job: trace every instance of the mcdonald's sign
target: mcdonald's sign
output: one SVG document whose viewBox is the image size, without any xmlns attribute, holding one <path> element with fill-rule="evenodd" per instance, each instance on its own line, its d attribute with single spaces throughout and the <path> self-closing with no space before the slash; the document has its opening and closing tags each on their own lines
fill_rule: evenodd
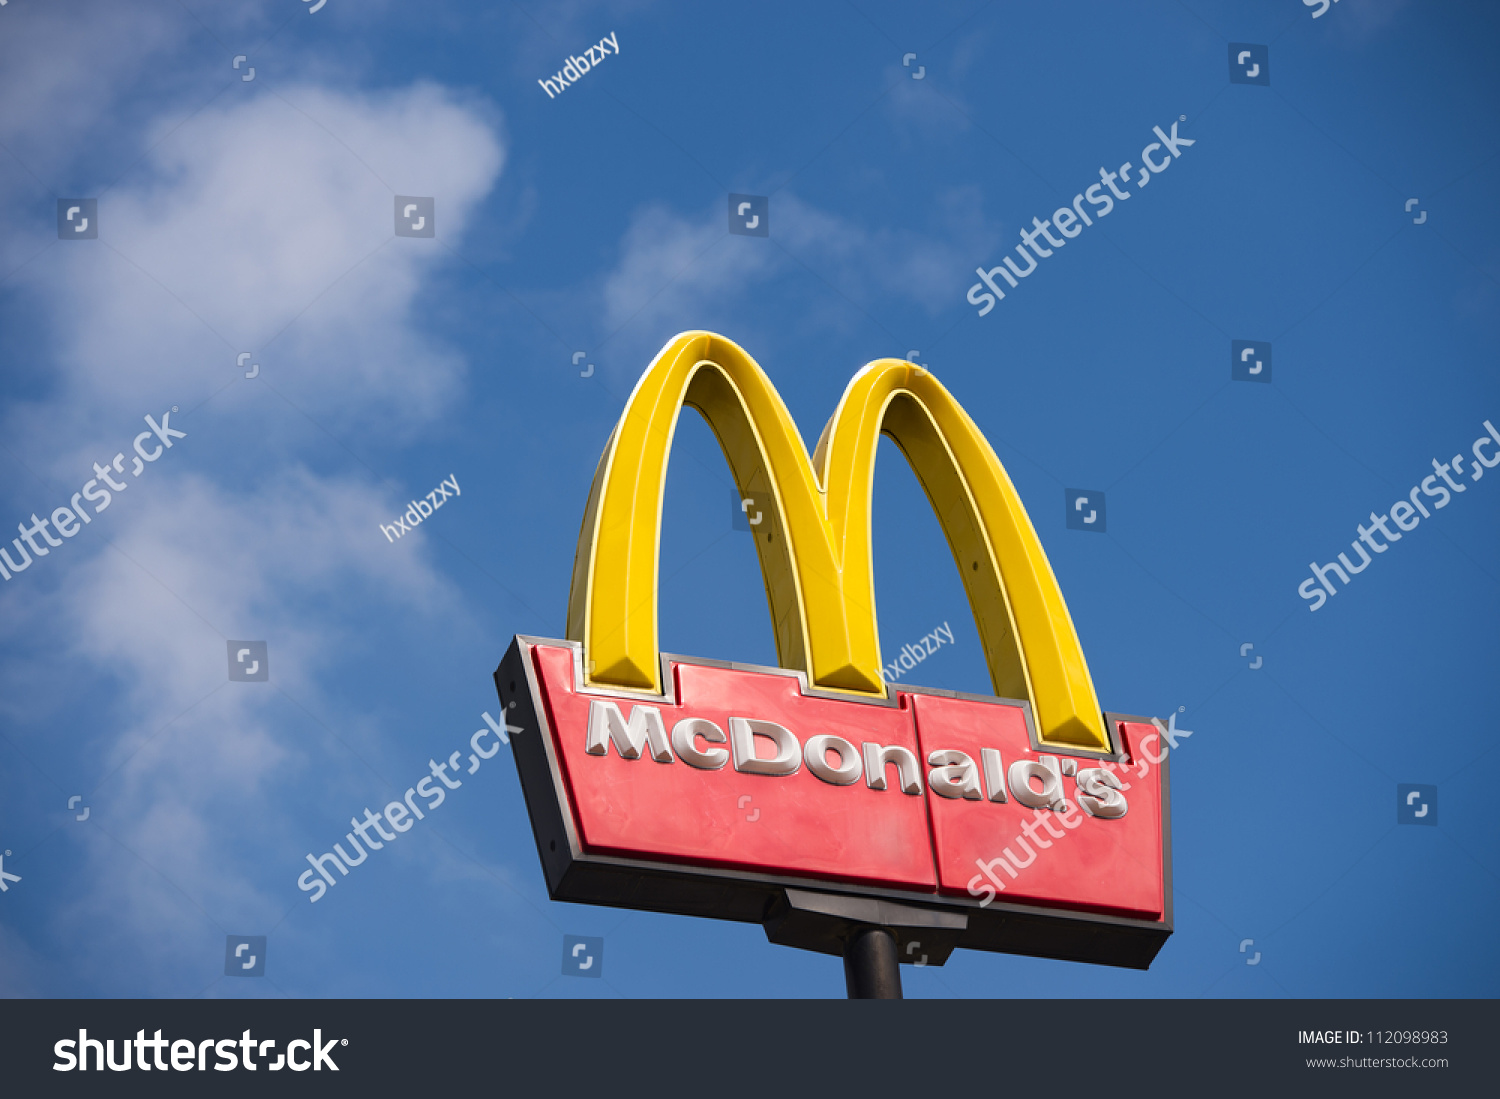
<svg viewBox="0 0 1500 1099">
<path fill-rule="evenodd" d="M 906 961 L 941 964 L 956 946 L 1146 968 L 1172 931 L 1167 766 L 1155 726 L 1145 718 L 1102 712 L 1066 603 L 1032 524 L 1005 470 L 974 421 L 927 369 L 904 360 L 878 359 L 853 377 L 811 455 L 769 378 L 742 348 L 716 333 L 687 332 L 670 341 L 637 382 L 596 469 L 579 536 L 564 641 L 517 636 L 494 675 L 508 723 L 525 729 L 512 742 L 549 892 L 554 899 L 762 923 L 772 941 L 836 954 L 849 926 L 874 923 L 892 929 Z M 781 667 L 773 668 L 663 654 L 657 641 L 658 549 L 667 466 L 676 425 L 684 405 L 702 414 L 721 444 L 741 494 L 765 505 L 754 531 Z M 880 674 L 870 526 L 875 456 L 881 433 L 894 439 L 926 491 L 962 575 L 993 683 L 992 698 L 887 683 Z"/>
</svg>

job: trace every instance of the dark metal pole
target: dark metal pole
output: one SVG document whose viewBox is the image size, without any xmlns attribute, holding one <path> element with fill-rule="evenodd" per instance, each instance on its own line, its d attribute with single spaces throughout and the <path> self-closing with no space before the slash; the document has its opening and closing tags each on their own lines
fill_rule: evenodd
<svg viewBox="0 0 1500 1099">
<path fill-rule="evenodd" d="M 893 933 L 885 928 L 866 926 L 855 931 L 846 944 L 843 956 L 848 999 L 903 999 L 896 939 Z"/>
</svg>

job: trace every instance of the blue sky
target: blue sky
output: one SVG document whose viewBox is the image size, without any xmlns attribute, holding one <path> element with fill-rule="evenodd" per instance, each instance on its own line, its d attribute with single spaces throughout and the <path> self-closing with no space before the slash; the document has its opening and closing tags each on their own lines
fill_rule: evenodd
<svg viewBox="0 0 1500 1099">
<path fill-rule="evenodd" d="M 561 636 L 576 535 L 594 466 L 636 376 L 677 331 L 708 328 L 740 342 L 767 370 L 811 444 L 854 371 L 873 358 L 916 354 L 966 406 L 1008 467 L 1061 581 L 1105 708 L 1178 719 L 1192 733 L 1172 759 L 1176 932 L 1147 973 L 959 951 L 945 967 L 903 970 L 908 996 L 1495 996 L 1500 954 L 1491 930 L 1500 882 L 1492 791 L 1500 473 L 1472 482 L 1312 614 L 1296 588 L 1370 521 L 1499 420 L 1500 261 L 1494 12 L 1485 4 L 1344 0 L 1317 18 L 1300 0 L 1046 4 L 487 4 L 75 3 L 12 0 L 0 12 L 0 516 L 24 525 L 62 505 L 166 410 L 185 434 L 73 537 L 0 586 L 0 848 L 14 881 L 0 897 L 0 993 L 10 996 L 841 996 L 840 961 L 769 945 L 759 927 L 550 903 L 508 750 L 314 905 L 295 885 L 304 863 L 458 747 L 498 708 L 489 675 L 515 633 Z M 732 480 L 709 430 L 690 414 L 677 432 L 661 553 L 663 648 L 700 657 L 776 662 L 762 586 L 748 536 L 731 528 Z M 947 621 L 956 635 L 912 677 L 933 687 L 989 691 L 974 625 L 940 531 L 899 453 L 883 442 L 874 523 L 881 646 L 888 655 Z M 980 316 L 964 295 L 1029 229 L 1176 123 L 1194 145 Z M 397 544 L 377 529 L 451 475 L 462 492 Z M 612 32 L 620 49 L 553 99 L 537 83 Z M 564 934 L 605 938 L 602 981 L 560 975 Z M 227 935 L 266 935 L 266 978 L 224 976 Z M 728 193 L 769 196 L 770 237 L 727 233 Z M 227 682 L 227 641 L 265 640 L 269 682 Z M 393 236 L 394 195 L 435 198 L 433 238 Z M 1271 384 L 1230 381 L 1230 343 L 1271 342 Z M 1397 824 L 1399 783 L 1437 785 L 1437 827 Z M 1106 494 L 1104 533 L 1065 527 L 1066 488 Z M 58 201 L 97 198 L 97 239 L 59 240 Z M 1270 86 L 1230 83 L 1230 42 L 1268 48 Z"/>
</svg>

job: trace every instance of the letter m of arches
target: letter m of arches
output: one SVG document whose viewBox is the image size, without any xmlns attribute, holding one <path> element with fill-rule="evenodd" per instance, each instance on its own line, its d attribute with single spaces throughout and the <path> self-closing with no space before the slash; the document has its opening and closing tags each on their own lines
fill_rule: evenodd
<svg viewBox="0 0 1500 1099">
<path fill-rule="evenodd" d="M 759 365 L 735 343 L 714 333 L 693 331 L 671 340 L 639 379 L 598 464 L 582 525 L 569 600 L 567 637 L 582 643 L 590 685 L 661 693 L 658 629 L 658 552 L 667 467 L 676 425 L 683 405 L 697 409 L 717 436 L 742 497 L 754 498 L 764 519 L 753 527 L 782 667 L 803 670 L 812 686 L 857 697 L 885 696 L 875 607 L 871 528 L 874 467 L 880 433 L 893 438 L 926 491 L 962 575 L 997 696 L 1031 700 L 1043 744 L 1108 751 L 1110 743 L 1075 627 L 1041 544 L 1009 477 L 978 427 L 930 371 L 906 361 L 887 358 L 870 363 L 851 379 L 811 458 L 785 405 Z"/>
</svg>

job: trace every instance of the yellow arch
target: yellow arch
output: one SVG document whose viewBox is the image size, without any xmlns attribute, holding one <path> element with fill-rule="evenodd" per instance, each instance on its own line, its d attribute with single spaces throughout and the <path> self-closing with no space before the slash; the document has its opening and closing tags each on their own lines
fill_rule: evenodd
<svg viewBox="0 0 1500 1099">
<path fill-rule="evenodd" d="M 742 497 L 755 498 L 762 521 L 754 527 L 781 666 L 804 670 L 815 686 L 865 697 L 885 695 L 876 621 L 870 519 L 877 440 L 883 432 L 901 448 L 928 496 L 963 577 L 997 696 L 1031 699 L 1043 743 L 1105 751 L 1111 747 L 1077 634 L 1048 560 L 1012 483 L 979 429 L 936 378 L 920 366 L 889 358 L 870 363 L 850 381 L 810 460 L 790 414 L 761 368 L 735 343 L 711 332 L 686 332 L 671 340 L 639 379 L 597 468 L 581 530 L 569 602 L 567 637 L 582 642 L 592 684 L 660 693 L 657 564 L 667 463 L 681 407 L 697 408 L 718 438 Z"/>
</svg>

